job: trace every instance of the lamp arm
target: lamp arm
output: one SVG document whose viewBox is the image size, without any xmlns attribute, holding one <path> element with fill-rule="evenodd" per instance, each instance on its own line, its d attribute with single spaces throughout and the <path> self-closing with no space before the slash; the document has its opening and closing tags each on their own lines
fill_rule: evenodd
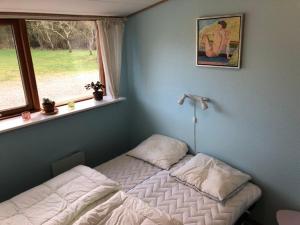
<svg viewBox="0 0 300 225">
<path fill-rule="evenodd" d="M 188 97 L 193 100 L 196 101 L 200 101 L 201 102 L 202 101 L 209 102 L 209 98 L 195 95 L 187 94 L 187 98 Z"/>
</svg>

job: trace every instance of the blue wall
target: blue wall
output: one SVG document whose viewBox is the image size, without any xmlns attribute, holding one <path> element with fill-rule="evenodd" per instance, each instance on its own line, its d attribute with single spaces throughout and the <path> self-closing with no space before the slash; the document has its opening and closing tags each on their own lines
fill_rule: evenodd
<svg viewBox="0 0 300 225">
<path fill-rule="evenodd" d="M 50 178 L 50 163 L 75 151 L 86 151 L 88 165 L 93 166 L 127 150 L 129 146 L 133 146 L 152 133 L 160 133 L 183 139 L 192 146 L 193 138 L 192 107 L 186 103 L 182 108 L 175 103 L 183 93 L 188 92 L 209 97 L 213 100 L 208 111 L 202 112 L 198 110 L 197 140 L 198 144 L 197 150 L 214 155 L 252 174 L 255 180 L 263 189 L 264 196 L 257 209 L 256 216 L 259 220 L 269 225 L 275 224 L 275 211 L 279 208 L 300 209 L 300 140 L 299 136 L 300 130 L 300 75 L 299 71 L 300 47 L 299 4 L 298 0 L 255 0 L 251 1 L 231 0 L 169 0 L 168 2 L 130 18 L 127 24 L 125 60 L 123 68 L 122 95 L 128 97 L 128 101 L 5 133 L 0 135 L 0 201 L 10 197 Z M 213 69 L 195 67 L 195 18 L 202 16 L 235 13 L 246 12 L 243 59 L 243 68 L 239 70 Z"/>
<path fill-rule="evenodd" d="M 41 183 L 51 178 L 51 163 L 72 153 L 78 151 L 82 151 L 86 152 L 87 165 L 91 166 L 95 166 L 128 150 L 128 129 L 129 125 L 128 120 L 129 115 L 128 101 L 124 101 L 118 103 L 98 108 L 61 118 L 0 134 L 0 202 Z M 127 96 L 127 80 L 125 72 L 121 81 L 121 96 Z M 122 67 L 126 70 L 126 66 Z"/>
<path fill-rule="evenodd" d="M 131 140 L 132 146 L 153 133 L 160 133 L 183 139 L 193 147 L 193 126 L 192 119 L 193 109 L 188 103 L 181 107 L 175 103 L 183 93 L 191 93 L 209 97 L 214 101 L 206 112 L 198 111 L 199 122 L 197 128 L 198 151 L 205 152 L 214 155 L 251 174 L 263 190 L 264 196 L 257 209 L 256 218 L 268 225 L 275 224 L 275 210 L 281 208 L 300 209 L 300 104 L 300 75 L 299 71 L 300 49 L 300 30 L 299 21 L 300 3 L 296 0 L 281 1 L 277 0 L 256 0 L 252 1 L 230 0 L 168 0 L 170 1 L 130 18 L 127 27 L 126 41 L 127 49 L 127 69 L 133 129 Z M 201 68 L 195 66 L 195 30 L 196 18 L 202 16 L 228 14 L 242 12 L 246 13 L 243 58 L 243 66 L 241 70 Z"/>
</svg>

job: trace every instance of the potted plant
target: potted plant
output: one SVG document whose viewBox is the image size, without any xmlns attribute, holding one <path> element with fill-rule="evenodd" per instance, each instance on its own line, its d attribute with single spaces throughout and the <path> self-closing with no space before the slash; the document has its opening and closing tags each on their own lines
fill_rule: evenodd
<svg viewBox="0 0 300 225">
<path fill-rule="evenodd" d="M 48 98 L 43 98 L 43 104 L 42 102 L 43 109 L 45 113 L 53 113 L 55 110 L 55 102 L 51 100 Z"/>
<path fill-rule="evenodd" d="M 100 101 L 103 99 L 103 89 L 106 87 L 99 81 L 95 82 L 97 83 L 92 82 L 89 84 L 85 85 L 86 90 L 87 90 L 93 89 L 94 90 L 93 95 L 95 100 Z"/>
</svg>

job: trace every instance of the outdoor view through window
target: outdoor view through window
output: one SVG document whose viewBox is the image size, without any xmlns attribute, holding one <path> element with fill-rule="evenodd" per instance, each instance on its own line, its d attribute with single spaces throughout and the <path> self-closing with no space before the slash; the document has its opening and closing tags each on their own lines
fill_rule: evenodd
<svg viewBox="0 0 300 225">
<path fill-rule="evenodd" d="M 19 61 L 14 39 L 13 30 L 11 25 L 0 25 L 0 94 L 1 98 L 0 99 L 0 111 L 5 110 L 11 109 L 24 106 L 27 104 L 24 92 L 23 84 L 19 65 Z"/>
<path fill-rule="evenodd" d="M 99 71 L 96 47 L 96 29 L 94 21 L 70 21 L 38 20 L 28 20 L 26 24 L 33 63 L 40 101 L 42 102 L 42 98 L 49 98 L 53 100 L 58 104 L 65 103 L 72 100 L 76 100 L 92 96 L 91 92 L 85 90 L 84 85 L 93 81 L 99 81 Z"/>
</svg>

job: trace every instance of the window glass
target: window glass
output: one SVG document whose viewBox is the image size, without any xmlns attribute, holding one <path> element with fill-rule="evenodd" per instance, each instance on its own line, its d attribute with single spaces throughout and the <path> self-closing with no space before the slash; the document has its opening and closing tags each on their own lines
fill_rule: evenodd
<svg viewBox="0 0 300 225">
<path fill-rule="evenodd" d="M 84 87 L 88 83 L 99 80 L 99 71 L 96 47 L 96 41 L 95 22 L 91 21 L 79 21 L 27 20 L 27 29 L 33 63 L 37 84 L 40 101 L 44 98 L 49 98 L 53 100 L 58 104 L 63 104 L 72 101 L 92 96 L 91 91 L 86 91 Z"/>
<path fill-rule="evenodd" d="M 16 48 L 15 41 L 13 33 L 13 29 L 11 25 L 0 25 L 0 112 L 6 110 L 22 107 L 27 105 L 26 96 L 25 98 L 24 90 L 19 64 L 18 56 Z"/>
</svg>

